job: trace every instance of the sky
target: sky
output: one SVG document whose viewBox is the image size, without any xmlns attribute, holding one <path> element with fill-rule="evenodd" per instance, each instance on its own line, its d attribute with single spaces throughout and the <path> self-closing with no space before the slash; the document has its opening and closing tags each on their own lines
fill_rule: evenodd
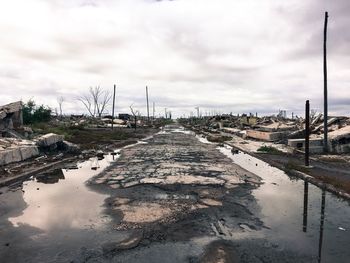
<svg viewBox="0 0 350 263">
<path fill-rule="evenodd" d="M 34 99 L 37 103 L 47 105 L 54 109 L 58 107 L 57 98 L 64 96 L 63 113 L 84 113 L 84 106 L 76 99 L 88 92 L 89 88 L 98 86 L 112 92 L 113 84 L 117 84 L 116 112 L 130 112 L 129 105 L 146 115 L 145 85 L 149 87 L 150 103 L 155 102 L 157 115 L 164 113 L 164 108 L 170 109 L 175 117 L 196 113 L 195 107 L 200 107 L 203 115 L 210 112 L 239 114 L 252 112 L 260 115 L 277 114 L 280 108 L 302 116 L 306 99 L 310 100 L 311 108 L 319 112 L 323 110 L 323 38 L 324 12 L 329 11 L 328 45 L 329 112 L 333 115 L 349 115 L 350 95 L 350 0 L 219 0 L 166 0 L 160 1 L 148 0 L 0 0 L 0 105 L 14 101 Z M 105 114 L 111 113 L 110 105 Z"/>
</svg>

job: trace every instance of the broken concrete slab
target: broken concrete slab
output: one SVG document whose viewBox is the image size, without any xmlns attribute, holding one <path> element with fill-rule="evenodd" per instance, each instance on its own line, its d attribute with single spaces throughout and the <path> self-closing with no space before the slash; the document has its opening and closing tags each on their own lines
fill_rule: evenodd
<svg viewBox="0 0 350 263">
<path fill-rule="evenodd" d="M 22 104 L 22 103 L 23 102 L 19 101 L 17 102 L 16 102 L 0 106 L 0 130 L 15 129 L 17 129 L 23 126 Z"/>
<path fill-rule="evenodd" d="M 36 144 L 41 147 L 50 147 L 50 146 L 55 144 L 59 142 L 63 142 L 64 138 L 64 136 L 55 134 L 54 133 L 50 133 L 42 136 L 37 139 L 37 143 Z"/>
<path fill-rule="evenodd" d="M 23 161 L 25 160 L 36 156 L 39 155 L 39 151 L 37 147 L 35 146 L 24 146 L 22 147 L 10 148 L 0 151 L 0 165 L 4 165 L 17 162 Z"/>
</svg>

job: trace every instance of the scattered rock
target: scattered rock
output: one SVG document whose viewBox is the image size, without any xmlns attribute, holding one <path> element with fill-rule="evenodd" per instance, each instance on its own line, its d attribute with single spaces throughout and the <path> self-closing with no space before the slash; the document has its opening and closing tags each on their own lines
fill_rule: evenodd
<svg viewBox="0 0 350 263">
<path fill-rule="evenodd" d="M 61 141 L 63 142 L 58 142 L 59 149 L 64 151 L 68 153 L 75 154 L 80 154 L 81 152 L 81 150 L 79 146 L 73 143 L 66 141 Z"/>
</svg>

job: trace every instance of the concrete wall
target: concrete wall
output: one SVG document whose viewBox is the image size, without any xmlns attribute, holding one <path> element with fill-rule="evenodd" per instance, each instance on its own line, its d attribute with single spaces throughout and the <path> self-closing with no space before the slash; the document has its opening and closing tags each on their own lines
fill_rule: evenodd
<svg viewBox="0 0 350 263">
<path fill-rule="evenodd" d="M 247 130 L 247 137 L 252 138 L 259 140 L 266 141 L 271 141 L 269 142 L 277 141 L 283 139 L 286 134 L 287 133 L 281 132 L 269 132 L 253 130 Z"/>
<path fill-rule="evenodd" d="M 323 140 L 321 139 L 310 139 L 309 147 L 310 153 L 322 153 L 323 151 Z M 303 151 L 305 150 L 305 139 L 288 139 L 288 146 L 290 146 L 294 148 L 299 149 Z"/>
</svg>

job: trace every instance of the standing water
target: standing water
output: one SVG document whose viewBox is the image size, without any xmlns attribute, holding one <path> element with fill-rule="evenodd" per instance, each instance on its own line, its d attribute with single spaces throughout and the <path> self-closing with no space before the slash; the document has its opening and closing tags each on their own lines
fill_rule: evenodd
<svg viewBox="0 0 350 263">
<path fill-rule="evenodd" d="M 86 186 L 85 182 L 98 174 L 118 157 L 114 155 L 106 155 L 103 160 L 92 159 L 78 164 L 72 169 L 61 169 L 38 176 L 30 180 L 7 187 L 0 188 L 0 259 L 6 258 L 7 262 L 62 262 L 66 262 L 70 258 L 86 258 L 97 247 L 106 242 L 119 241 L 127 237 L 122 232 L 117 235 L 111 235 L 109 225 L 111 218 L 104 213 L 103 204 L 108 195 L 92 191 Z"/>
<path fill-rule="evenodd" d="M 223 147 L 218 147 L 220 151 L 233 160 L 233 162 L 262 178 L 263 184 L 257 188 L 252 193 L 261 208 L 261 219 L 267 228 L 261 232 L 266 240 L 268 240 L 268 245 L 277 246 L 282 250 L 286 248 L 303 254 L 312 256 L 317 262 L 349 262 L 350 258 L 350 207 L 349 202 L 338 197 L 333 194 L 300 179 L 290 177 L 281 170 L 277 169 L 262 161 L 247 154 L 240 152 L 237 154 L 231 154 L 231 147 L 227 146 Z"/>
</svg>

